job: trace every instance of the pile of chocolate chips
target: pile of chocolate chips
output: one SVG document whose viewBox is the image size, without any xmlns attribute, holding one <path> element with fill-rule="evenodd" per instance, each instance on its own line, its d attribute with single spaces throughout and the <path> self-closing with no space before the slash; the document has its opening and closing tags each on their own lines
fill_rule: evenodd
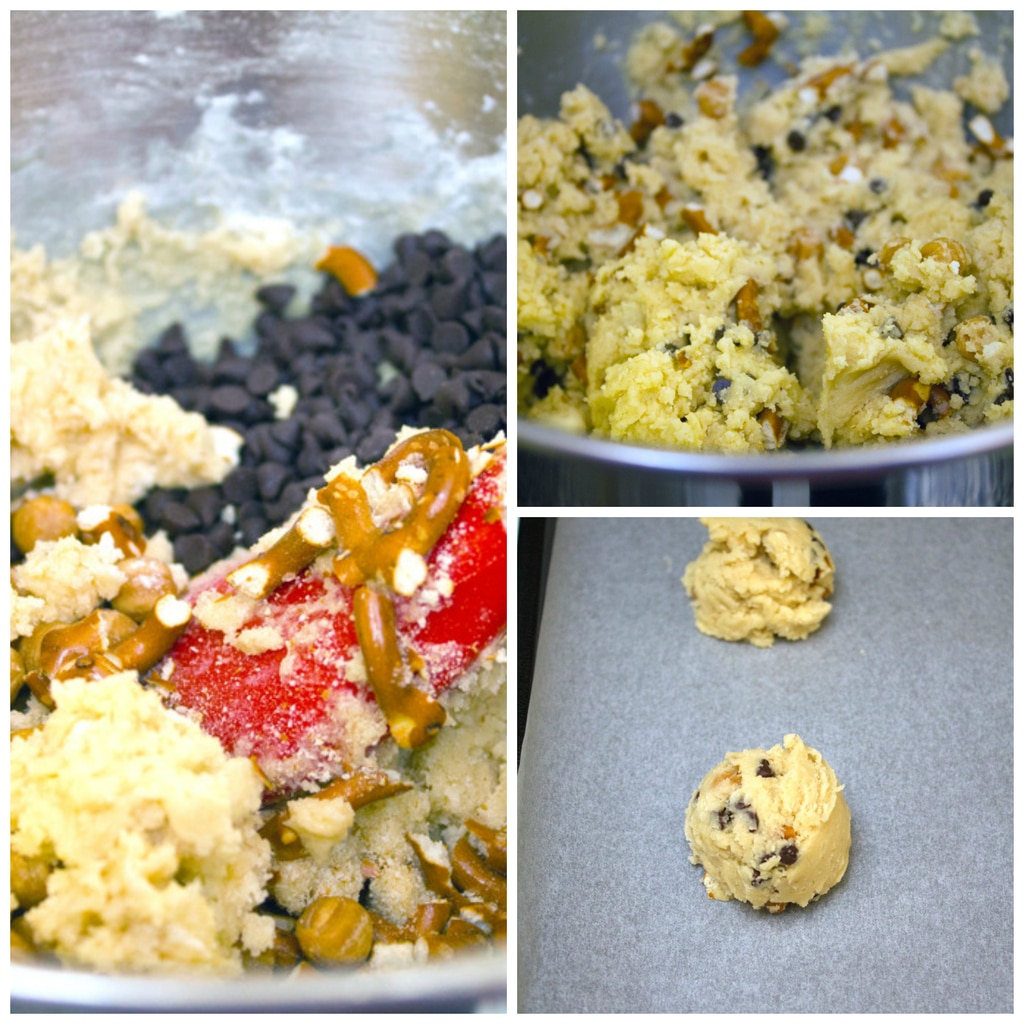
<svg viewBox="0 0 1024 1024">
<path fill-rule="evenodd" d="M 363 465 L 380 459 L 402 425 L 448 428 L 468 447 L 489 440 L 506 426 L 506 236 L 499 235 L 471 250 L 455 244 L 441 231 L 401 236 L 394 244 L 395 261 L 380 272 L 374 291 L 353 297 L 329 275 L 303 315 L 285 315 L 296 291 L 290 286 L 271 284 L 255 293 L 262 308 L 253 325 L 255 348 L 243 356 L 237 343 L 225 338 L 214 361 L 205 364 L 192 357 L 184 329 L 176 323 L 136 358 L 130 381 L 142 392 L 171 395 L 183 408 L 203 414 L 209 422 L 232 427 L 245 438 L 239 464 L 220 485 L 193 489 L 155 489 L 137 506 L 149 531 L 163 529 L 174 543 L 175 557 L 194 575 L 240 546 L 250 546 L 269 528 L 280 524 L 302 504 L 310 488 L 322 486 L 327 468 L 353 453 Z M 294 407 L 282 418 L 278 398 L 284 386 L 294 388 Z"/>
</svg>

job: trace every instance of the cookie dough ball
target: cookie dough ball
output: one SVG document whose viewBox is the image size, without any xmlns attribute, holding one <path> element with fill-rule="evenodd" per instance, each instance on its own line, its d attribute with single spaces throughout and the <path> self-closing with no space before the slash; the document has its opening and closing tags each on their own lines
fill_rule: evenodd
<svg viewBox="0 0 1024 1024">
<path fill-rule="evenodd" d="M 681 580 L 692 601 L 697 628 L 709 635 L 731 641 L 745 640 L 761 648 L 773 645 L 776 635 L 791 640 L 804 639 L 819 627 L 832 606 L 826 600 L 833 592 L 834 563 L 820 535 L 804 520 L 793 518 L 703 518 L 711 536 L 699 557 L 688 566 Z"/>
<path fill-rule="evenodd" d="M 722 901 L 738 899 L 777 914 L 792 902 L 804 907 L 839 883 L 847 869 L 850 842 L 850 812 L 834 772 L 819 752 L 805 745 L 798 735 L 786 735 L 782 745 L 727 754 L 725 759 L 705 776 L 686 810 L 685 833 L 692 850 L 691 862 L 705 867 L 704 884 L 710 897 Z"/>
</svg>

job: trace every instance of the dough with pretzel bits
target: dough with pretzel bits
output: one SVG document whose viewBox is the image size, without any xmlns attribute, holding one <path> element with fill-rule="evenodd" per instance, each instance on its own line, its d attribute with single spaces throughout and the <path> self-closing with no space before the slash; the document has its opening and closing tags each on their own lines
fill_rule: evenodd
<svg viewBox="0 0 1024 1024">
<path fill-rule="evenodd" d="M 907 99 L 898 98 L 891 79 L 920 74 L 953 43 L 937 37 L 909 47 L 868 56 L 808 56 L 777 89 L 748 103 L 738 97 L 738 80 L 720 60 L 717 28 L 688 33 L 660 22 L 641 33 L 626 61 L 640 101 L 628 128 L 584 85 L 564 94 L 558 119 L 519 120 L 518 303 L 520 411 L 532 418 L 575 432 L 686 450 L 755 453 L 815 443 L 828 448 L 955 432 L 1010 417 L 1013 404 L 1012 139 L 1001 138 L 984 112 L 965 111 L 965 99 L 994 113 L 1008 91 L 998 62 L 978 56 L 972 73 L 948 91 L 911 83 Z"/>
<path fill-rule="evenodd" d="M 817 630 L 832 608 L 828 600 L 833 591 L 835 570 L 831 555 L 819 533 L 801 518 L 705 518 L 700 521 L 709 529 L 709 537 L 700 556 L 687 566 L 682 582 L 691 599 L 697 628 L 707 635 L 730 641 L 747 641 L 758 647 L 771 647 L 776 637 L 801 641 Z"/>
<path fill-rule="evenodd" d="M 691 863 L 705 867 L 703 881 L 709 897 L 722 901 L 737 899 L 776 914 L 792 903 L 804 907 L 833 888 L 843 877 L 848 865 L 851 836 L 849 808 L 835 774 L 820 752 L 806 745 L 798 735 L 786 735 L 782 745 L 731 753 L 705 776 L 692 798 L 686 813 L 685 833 L 692 850 Z"/>
</svg>

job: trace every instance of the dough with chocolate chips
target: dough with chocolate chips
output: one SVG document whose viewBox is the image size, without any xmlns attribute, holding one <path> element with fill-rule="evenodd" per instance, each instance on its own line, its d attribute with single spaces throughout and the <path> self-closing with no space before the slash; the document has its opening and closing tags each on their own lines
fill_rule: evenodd
<svg viewBox="0 0 1024 1024">
<path fill-rule="evenodd" d="M 985 114 L 965 117 L 965 96 L 992 113 L 1009 93 L 999 62 L 973 56 L 977 70 L 950 89 L 925 87 L 913 79 L 955 43 L 937 36 L 906 48 L 863 55 L 807 56 L 773 91 L 738 93 L 739 79 L 725 62 L 726 26 L 687 32 L 657 21 L 642 32 L 626 58 L 641 117 L 628 128 L 584 85 L 563 95 L 558 119 L 520 118 L 518 141 L 518 284 L 519 406 L 523 414 L 563 430 L 682 450 L 757 452 L 811 444 L 828 448 L 958 432 L 1013 415 L 1013 140 L 1001 138 Z"/>
<path fill-rule="evenodd" d="M 730 753 L 703 778 L 686 811 L 685 834 L 692 850 L 691 863 L 704 866 L 704 884 L 710 897 L 722 901 L 738 899 L 777 914 L 792 902 L 804 907 L 834 887 L 846 872 L 850 843 L 850 812 L 833 770 L 818 751 L 805 745 L 799 736 L 790 734 L 770 750 L 756 749 Z"/>
<path fill-rule="evenodd" d="M 710 636 L 733 641 L 745 640 L 761 648 L 773 645 L 776 636 L 791 640 L 804 639 L 817 629 L 832 607 L 828 600 L 834 587 L 834 565 L 827 547 L 817 531 L 801 518 L 774 518 L 705 518 L 700 521 L 708 528 L 710 537 L 699 557 L 687 567 L 682 582 L 691 599 L 697 627 Z"/>
</svg>

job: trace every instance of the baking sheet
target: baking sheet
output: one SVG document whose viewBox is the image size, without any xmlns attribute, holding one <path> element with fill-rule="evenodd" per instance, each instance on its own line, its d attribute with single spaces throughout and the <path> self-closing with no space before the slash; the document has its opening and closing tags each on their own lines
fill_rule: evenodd
<svg viewBox="0 0 1024 1024">
<path fill-rule="evenodd" d="M 1012 519 L 813 518 L 838 567 L 833 612 L 808 640 L 763 649 L 720 641 L 698 633 L 680 576 L 708 538 L 697 519 L 561 519 L 555 535 L 519 777 L 518 1004 L 522 1012 L 1012 1012 Z M 731 750 L 774 745 L 791 731 L 822 752 L 846 787 L 853 832 L 849 869 L 842 883 L 816 903 L 772 916 L 740 903 L 708 900 L 682 832 L 687 802 L 703 775 Z"/>
</svg>

